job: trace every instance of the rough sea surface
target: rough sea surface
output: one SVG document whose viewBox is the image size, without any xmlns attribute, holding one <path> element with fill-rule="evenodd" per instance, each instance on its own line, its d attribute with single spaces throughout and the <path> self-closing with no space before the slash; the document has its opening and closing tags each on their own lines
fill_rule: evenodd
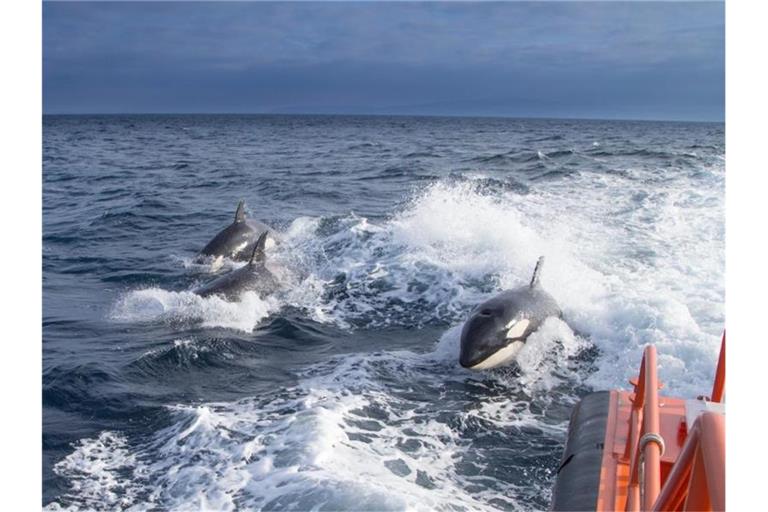
<svg viewBox="0 0 768 512">
<path fill-rule="evenodd" d="M 625 386 L 638 367 L 644 344 L 656 343 L 665 392 L 690 396 L 709 393 L 724 319 L 724 125 L 714 124 L 554 120 L 313 116 L 57 116 L 44 118 L 43 213 L 43 504 L 46 508 L 165 510 L 254 508 L 268 510 L 522 510 L 547 509 L 572 405 L 590 390 Z M 471 307 L 500 290 L 527 282 L 539 255 L 547 256 L 541 282 L 564 310 L 564 321 L 552 319 L 531 336 L 515 366 L 477 374 L 458 365 L 458 332 Z M 241 197 L 250 216 L 273 225 L 283 242 L 267 252 L 268 264 L 281 280 L 281 290 L 263 299 L 248 292 L 236 303 L 195 296 L 190 290 L 242 264 L 228 261 L 222 267 L 193 263 L 193 257 L 217 231 L 229 224 Z"/>
</svg>

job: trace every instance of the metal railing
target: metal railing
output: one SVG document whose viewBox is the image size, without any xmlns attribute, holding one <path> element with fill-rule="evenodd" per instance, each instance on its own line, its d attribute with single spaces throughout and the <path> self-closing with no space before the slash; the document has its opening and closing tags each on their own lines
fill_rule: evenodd
<svg viewBox="0 0 768 512">
<path fill-rule="evenodd" d="M 711 510 L 718 511 L 725 511 L 725 418 L 721 413 L 705 412 L 698 417 L 689 433 L 681 452 L 674 465 L 661 492 L 655 502 L 651 510 L 657 511 L 680 510 L 703 511 Z"/>
<path fill-rule="evenodd" d="M 725 421 L 723 415 L 711 412 L 701 414 L 690 430 L 679 456 L 661 489 L 661 460 L 665 447 L 659 426 L 659 404 L 656 348 L 650 345 L 645 348 L 638 378 L 632 381 L 634 392 L 630 422 L 630 433 L 624 455 L 630 457 L 630 473 L 627 491 L 626 511 L 635 512 L 642 510 L 725 510 Z M 725 386 L 725 336 L 724 332 L 711 398 L 715 402 L 722 402 Z"/>
<path fill-rule="evenodd" d="M 656 348 L 650 345 L 645 348 L 638 379 L 632 383 L 635 387 L 630 420 L 630 434 L 627 447 L 630 457 L 630 473 L 627 498 L 626 511 L 631 512 L 648 509 L 647 505 L 655 501 L 660 491 L 660 461 L 664 446 L 664 442 L 659 432 L 658 385 Z"/>
</svg>

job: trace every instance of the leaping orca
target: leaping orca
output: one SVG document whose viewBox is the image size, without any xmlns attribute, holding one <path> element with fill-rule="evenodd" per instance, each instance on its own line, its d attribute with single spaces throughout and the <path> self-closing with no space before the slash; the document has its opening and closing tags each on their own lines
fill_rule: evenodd
<svg viewBox="0 0 768 512">
<path fill-rule="evenodd" d="M 464 325 L 461 333 L 459 362 L 463 367 L 475 370 L 483 370 L 506 365 L 513 361 L 531 333 L 535 332 L 548 317 L 562 317 L 562 312 L 553 297 L 543 289 L 539 281 L 544 259 L 543 255 L 538 260 L 530 284 L 522 287 L 505 291 L 475 307 Z"/>
</svg>

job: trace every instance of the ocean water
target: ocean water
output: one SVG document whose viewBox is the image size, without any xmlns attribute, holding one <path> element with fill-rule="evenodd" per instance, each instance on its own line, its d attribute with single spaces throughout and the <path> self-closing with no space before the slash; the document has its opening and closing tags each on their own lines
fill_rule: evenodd
<svg viewBox="0 0 768 512">
<path fill-rule="evenodd" d="M 165 510 L 254 508 L 268 510 L 532 510 L 547 509 L 572 405 L 589 390 L 624 387 L 637 370 L 645 343 L 656 343 L 665 392 L 693 396 L 709 392 L 724 321 L 724 128 L 723 124 L 447 118 L 308 116 L 168 116 L 52 116 L 43 119 L 43 504 L 47 509 Z M 547 256 L 541 282 L 564 310 L 564 321 L 550 319 L 529 339 L 515 366 L 474 374 L 458 365 L 458 332 L 471 307 L 500 290 L 527 282 L 539 255 Z M 194 253 L 231 220 L 241 197 L 250 216 L 273 225 L 283 241 L 268 252 L 268 264 L 279 277 L 282 289 L 266 298 L 247 293 L 237 303 L 195 296 L 190 289 L 240 265 L 229 261 L 220 268 L 193 263 Z"/>
</svg>

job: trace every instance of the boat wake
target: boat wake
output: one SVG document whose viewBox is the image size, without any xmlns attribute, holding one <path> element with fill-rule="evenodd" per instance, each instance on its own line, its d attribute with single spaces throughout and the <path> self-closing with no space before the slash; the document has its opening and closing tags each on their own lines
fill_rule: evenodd
<svg viewBox="0 0 768 512">
<path fill-rule="evenodd" d="M 577 187 L 582 208 L 598 219 L 575 213 L 565 214 L 568 192 L 559 188 L 521 195 L 513 191 L 489 192 L 476 177 L 438 181 L 414 197 L 387 221 L 374 222 L 354 214 L 326 217 L 300 217 L 291 223 L 270 258 L 284 287 L 266 300 L 249 293 L 233 304 L 217 298 L 202 299 L 187 291 L 175 292 L 154 288 L 126 292 L 117 302 L 110 316 L 118 321 L 161 321 L 253 331 L 265 318 L 285 307 L 297 308 L 314 321 L 333 324 L 350 331 L 403 326 L 457 325 L 472 307 L 496 291 L 526 283 L 538 256 L 547 255 L 547 268 L 541 282 L 562 307 L 567 323 L 599 350 L 601 359 L 589 382 L 598 388 L 624 385 L 645 344 L 656 343 L 663 355 L 661 375 L 684 393 L 709 380 L 722 322 L 722 304 L 708 301 L 722 288 L 722 279 L 705 277 L 722 264 L 721 241 L 712 240 L 712 258 L 682 261 L 681 248 L 667 239 L 693 244 L 704 220 L 693 221 L 706 204 L 714 218 L 723 211 L 711 205 L 713 197 L 699 192 L 668 191 L 656 198 L 619 195 L 622 177 L 599 175 L 591 177 L 616 190 L 614 209 L 633 208 L 630 217 L 658 216 L 656 231 L 633 239 L 615 230 L 633 230 L 633 222 L 602 222 L 605 207 L 602 188 Z M 646 262 L 637 264 L 638 250 L 652 255 Z M 691 272 L 702 279 L 688 279 Z"/>
</svg>

